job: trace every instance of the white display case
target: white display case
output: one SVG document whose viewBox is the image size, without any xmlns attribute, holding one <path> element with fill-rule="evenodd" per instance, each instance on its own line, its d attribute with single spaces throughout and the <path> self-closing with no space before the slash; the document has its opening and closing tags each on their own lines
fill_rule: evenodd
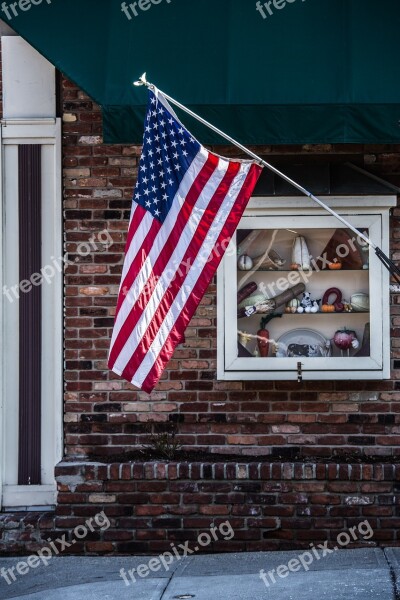
<svg viewBox="0 0 400 600">
<path fill-rule="evenodd" d="M 387 379 L 390 374 L 389 273 L 366 243 L 328 213 L 316 208 L 308 198 L 257 198 L 251 200 L 219 268 L 217 280 L 218 324 L 218 378 L 233 380 L 272 380 Z M 397 204 L 395 196 L 328 198 L 323 199 L 358 230 L 367 234 L 385 253 L 389 254 L 389 209 Z M 275 315 L 266 325 L 260 320 Z"/>
</svg>

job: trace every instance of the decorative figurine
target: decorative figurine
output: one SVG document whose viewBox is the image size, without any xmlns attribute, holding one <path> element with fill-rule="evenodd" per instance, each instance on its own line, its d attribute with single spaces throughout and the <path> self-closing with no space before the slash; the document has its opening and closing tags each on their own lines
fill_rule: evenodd
<svg viewBox="0 0 400 600">
<path fill-rule="evenodd" d="M 342 301 L 342 292 L 337 288 L 332 287 L 327 290 L 324 295 L 322 301 L 322 306 L 321 308 L 322 312 L 343 312 L 345 307 Z M 334 298 L 333 302 L 330 302 L 330 297 L 334 294 Z"/>
<path fill-rule="evenodd" d="M 300 305 L 305 313 L 315 313 L 319 311 L 319 304 L 320 300 L 313 300 L 311 299 L 311 295 L 308 291 L 303 293 L 303 298 L 300 303 Z"/>
<path fill-rule="evenodd" d="M 268 357 L 269 352 L 270 336 L 269 331 L 265 327 L 269 321 L 270 321 L 274 318 L 281 318 L 282 316 L 281 314 L 273 313 L 262 318 L 261 319 L 260 324 L 260 328 L 257 332 L 257 342 L 258 352 L 260 357 Z"/>
<path fill-rule="evenodd" d="M 333 339 L 334 343 L 341 351 L 341 356 L 344 357 L 343 351 L 347 351 L 347 357 L 351 356 L 349 352 L 350 348 L 357 349 L 359 348 L 360 344 L 357 338 L 356 332 L 353 330 L 348 330 L 345 326 L 344 328 L 335 332 Z"/>
<path fill-rule="evenodd" d="M 299 311 L 298 310 L 300 306 L 300 301 L 296 298 L 294 298 L 287 303 L 286 307 L 285 312 L 294 314 Z"/>
<path fill-rule="evenodd" d="M 303 295 L 303 297 L 300 304 L 304 309 L 305 310 L 308 308 L 312 309 L 311 308 L 313 303 L 311 299 L 311 294 L 308 292 L 304 292 Z"/>
<path fill-rule="evenodd" d="M 292 265 L 299 265 L 299 269 L 306 271 L 311 270 L 311 262 L 310 255 L 304 236 L 299 236 L 294 239 L 292 254 Z"/>
<path fill-rule="evenodd" d="M 343 299 L 342 302 L 344 306 L 344 312 L 352 312 L 353 310 L 351 304 L 348 300 Z"/>
<path fill-rule="evenodd" d="M 246 271 L 248 271 L 252 269 L 253 265 L 253 261 L 248 255 L 244 254 L 238 257 L 238 266 L 239 270 Z"/>
</svg>

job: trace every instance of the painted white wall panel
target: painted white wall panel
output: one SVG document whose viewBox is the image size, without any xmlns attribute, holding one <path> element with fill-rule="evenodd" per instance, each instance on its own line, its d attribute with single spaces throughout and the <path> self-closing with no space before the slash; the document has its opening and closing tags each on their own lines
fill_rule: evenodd
<svg viewBox="0 0 400 600">
<path fill-rule="evenodd" d="M 19 36 L 2 36 L 3 93 L 3 119 L 55 118 L 56 114 L 55 75 L 55 68 L 31 46 Z"/>
</svg>

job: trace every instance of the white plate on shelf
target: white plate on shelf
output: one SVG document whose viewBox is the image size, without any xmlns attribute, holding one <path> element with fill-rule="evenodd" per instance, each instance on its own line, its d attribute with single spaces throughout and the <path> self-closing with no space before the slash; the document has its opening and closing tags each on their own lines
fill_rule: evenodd
<svg viewBox="0 0 400 600">
<path fill-rule="evenodd" d="M 317 331 L 310 329 L 302 328 L 289 331 L 282 335 L 277 341 L 277 357 L 324 357 L 329 355 L 329 345 L 327 348 L 327 340 L 322 334 Z"/>
</svg>

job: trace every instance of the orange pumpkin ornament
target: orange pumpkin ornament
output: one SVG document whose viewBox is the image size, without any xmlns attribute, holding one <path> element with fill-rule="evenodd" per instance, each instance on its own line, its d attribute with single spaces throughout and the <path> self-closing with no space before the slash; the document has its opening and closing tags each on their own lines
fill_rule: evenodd
<svg viewBox="0 0 400 600">
<path fill-rule="evenodd" d="M 333 304 L 323 304 L 321 307 L 321 311 L 324 312 L 328 313 L 329 312 L 335 312 L 335 308 Z"/>
<path fill-rule="evenodd" d="M 339 270 L 342 268 L 342 264 L 339 260 L 335 259 L 333 260 L 335 261 L 328 263 L 328 268 L 331 270 Z"/>
</svg>

